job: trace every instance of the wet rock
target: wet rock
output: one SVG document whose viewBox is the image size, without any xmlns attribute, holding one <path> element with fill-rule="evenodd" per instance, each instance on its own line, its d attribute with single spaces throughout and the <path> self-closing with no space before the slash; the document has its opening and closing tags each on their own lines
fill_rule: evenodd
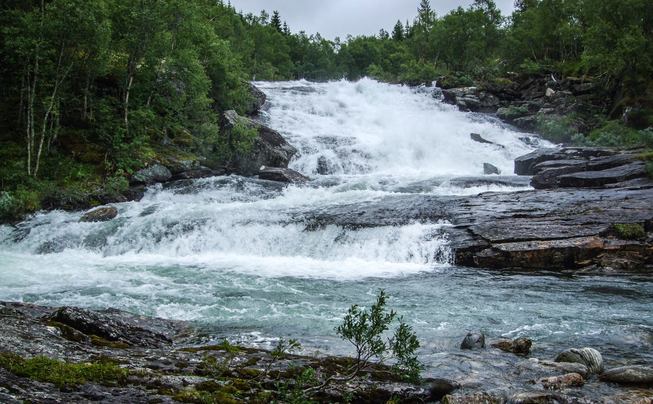
<svg viewBox="0 0 653 404">
<path fill-rule="evenodd" d="M 145 328 L 141 325 L 138 317 L 123 315 L 116 311 L 112 312 L 100 312 L 71 307 L 62 307 L 48 317 L 49 320 L 66 325 L 88 336 L 95 336 L 111 342 L 117 342 L 135 346 L 148 347 L 157 347 L 171 343 L 171 339 L 164 334 Z"/>
<path fill-rule="evenodd" d="M 530 352 L 532 345 L 532 340 L 528 338 L 519 338 L 512 340 L 503 340 L 493 343 L 491 346 L 499 349 L 505 352 L 513 353 L 517 355 L 523 356 L 527 356 Z"/>
<path fill-rule="evenodd" d="M 493 94 L 477 87 L 461 87 L 442 90 L 444 102 L 455 105 L 460 109 L 464 111 L 481 112 L 495 112 L 500 105 L 500 100 Z"/>
<path fill-rule="evenodd" d="M 585 383 L 584 377 L 580 374 L 576 373 L 569 373 L 564 375 L 558 376 L 554 376 L 545 378 L 538 380 L 538 384 L 542 385 L 545 389 L 552 390 L 560 390 L 572 387 L 582 387 Z"/>
<path fill-rule="evenodd" d="M 554 361 L 559 362 L 578 363 L 584 365 L 588 368 L 589 373 L 594 373 L 599 374 L 603 372 L 604 368 L 602 355 L 596 349 L 590 348 L 577 349 L 573 348 L 561 352 Z"/>
<path fill-rule="evenodd" d="M 566 396 L 559 394 L 555 393 L 539 392 L 529 392 L 527 393 L 519 393 L 512 396 L 510 398 L 508 401 L 511 404 L 570 404 L 577 401 Z"/>
<path fill-rule="evenodd" d="M 205 167 L 200 167 L 196 169 L 192 169 L 180 172 L 174 175 L 172 179 L 175 180 L 183 180 L 194 179 L 207 178 L 226 174 L 224 170 L 213 170 L 209 168 Z"/>
<path fill-rule="evenodd" d="M 559 185 L 562 187 L 599 187 L 607 185 L 626 181 L 634 179 L 647 177 L 647 172 L 645 162 L 638 162 L 630 164 L 600 171 L 588 171 L 563 175 L 559 177 Z"/>
<path fill-rule="evenodd" d="M 155 164 L 151 166 L 140 170 L 135 173 L 132 178 L 131 181 L 132 184 L 140 184 L 149 185 L 169 181 L 172 177 L 171 171 L 167 168 L 159 164 Z"/>
<path fill-rule="evenodd" d="M 560 187 L 560 177 L 563 175 L 575 173 L 584 171 L 586 168 L 584 164 L 576 164 L 568 166 L 564 166 L 556 168 L 552 168 L 541 170 L 532 178 L 531 185 L 536 189 L 550 189 Z"/>
<path fill-rule="evenodd" d="M 488 144 L 500 147 L 501 148 L 505 148 L 505 146 L 496 143 L 485 139 L 479 134 L 475 133 L 470 133 L 470 137 L 473 141 L 484 144 Z"/>
<path fill-rule="evenodd" d="M 223 114 L 221 136 L 227 136 L 227 144 L 233 144 L 232 139 L 234 135 L 233 128 L 240 124 L 246 127 L 257 131 L 257 135 L 250 150 L 246 152 L 236 150 L 232 150 L 233 157 L 230 162 L 230 168 L 234 173 L 245 176 L 252 176 L 257 175 L 262 166 L 273 167 L 287 168 L 291 159 L 298 151 L 291 145 L 276 131 L 268 127 L 248 118 L 239 116 L 235 111 L 228 111 Z"/>
<path fill-rule="evenodd" d="M 503 397 L 494 395 L 487 393 L 472 393 L 470 394 L 462 394 L 448 395 L 443 398 L 442 401 L 443 404 L 503 404 L 507 401 Z"/>
<path fill-rule="evenodd" d="M 612 156 L 619 153 L 615 150 L 602 148 L 588 148 L 552 148 L 540 149 L 523 156 L 518 157 L 515 161 L 515 174 L 520 175 L 534 175 L 539 172 L 534 168 L 545 161 L 567 160 L 578 160 L 587 161 L 593 158 Z"/>
<path fill-rule="evenodd" d="M 636 385 L 646 387 L 653 388 L 653 367 L 637 365 L 632 366 L 627 366 L 609 369 L 600 375 L 600 379 L 605 382 L 629 385 Z"/>
<path fill-rule="evenodd" d="M 246 115 L 253 116 L 258 114 L 265 103 L 267 99 L 266 94 L 253 84 L 249 82 L 247 82 L 250 101 L 246 107 Z"/>
<path fill-rule="evenodd" d="M 259 172 L 259 178 L 265 180 L 280 182 L 291 183 L 296 184 L 308 182 L 310 179 L 302 174 L 294 170 L 286 168 L 270 167 L 263 167 Z"/>
<path fill-rule="evenodd" d="M 489 163 L 484 163 L 483 166 L 485 175 L 500 175 L 501 173 L 501 171 L 495 166 Z"/>
<path fill-rule="evenodd" d="M 481 333 L 468 333 L 461 344 L 460 349 L 467 350 L 482 349 L 486 347 L 485 342 L 485 335 Z"/>
<path fill-rule="evenodd" d="M 575 373 L 579 374 L 585 378 L 589 376 L 589 371 L 587 367 L 583 364 L 577 363 L 561 362 L 557 362 L 545 360 L 539 360 L 534 358 L 530 360 L 534 363 L 533 364 L 540 368 L 544 370 L 552 370 L 558 373 L 566 374 L 571 373 Z"/>
<path fill-rule="evenodd" d="M 118 214 L 118 210 L 114 207 L 101 207 L 90 211 L 86 213 L 80 218 L 80 222 L 102 222 L 109 221 L 115 218 Z"/>
<path fill-rule="evenodd" d="M 317 173 L 321 175 L 327 175 L 332 174 L 332 170 L 330 168 L 328 159 L 324 156 L 320 156 L 318 159 L 317 164 Z"/>
<path fill-rule="evenodd" d="M 457 382 L 445 379 L 434 379 L 429 383 L 430 399 L 433 400 L 440 400 L 445 396 L 450 394 L 461 387 Z"/>
</svg>

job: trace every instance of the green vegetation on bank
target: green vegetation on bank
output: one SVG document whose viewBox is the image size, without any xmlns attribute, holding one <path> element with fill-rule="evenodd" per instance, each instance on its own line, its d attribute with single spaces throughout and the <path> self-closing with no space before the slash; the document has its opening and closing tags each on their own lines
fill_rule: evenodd
<svg viewBox="0 0 653 404">
<path fill-rule="evenodd" d="M 64 198 L 66 207 L 97 204 L 127 190 L 127 179 L 135 171 L 172 154 L 199 155 L 218 164 L 228 156 L 219 129 L 220 113 L 231 108 L 245 114 L 252 103 L 247 80 L 311 79 L 323 80 L 369 76 L 388 82 L 418 84 L 436 81 L 445 86 L 462 86 L 477 83 L 502 84 L 530 75 L 572 76 L 590 79 L 609 105 L 589 136 L 578 136 L 578 131 L 566 124 L 567 117 L 538 125 L 552 136 L 585 144 L 627 147 L 651 143 L 651 131 L 645 131 L 653 122 L 653 3 L 647 0 L 608 2 L 600 0 L 518 0 L 512 16 L 502 16 L 493 0 L 476 0 L 467 8 L 460 7 L 438 17 L 427 0 L 421 0 L 414 21 L 397 22 L 391 32 L 381 30 L 378 35 L 328 39 L 317 34 L 293 33 L 278 13 L 244 14 L 222 0 L 8 0 L 0 6 L 0 176 L 0 220 L 9 220 L 48 205 L 47 201 Z M 243 130 L 243 138 L 238 147 L 247 147 L 252 134 Z M 627 111 L 628 126 L 618 123 Z"/>
</svg>

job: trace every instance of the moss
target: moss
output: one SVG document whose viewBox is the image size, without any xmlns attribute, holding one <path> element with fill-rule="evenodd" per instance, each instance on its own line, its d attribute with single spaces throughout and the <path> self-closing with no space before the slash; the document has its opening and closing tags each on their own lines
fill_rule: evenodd
<svg viewBox="0 0 653 404">
<path fill-rule="evenodd" d="M 50 319 L 47 323 L 48 326 L 57 328 L 61 333 L 62 337 L 68 340 L 76 342 L 85 342 L 89 339 L 86 335 L 75 329 L 67 325 Z"/>
<path fill-rule="evenodd" d="M 645 229 L 643 225 L 638 223 L 633 224 L 617 224 L 613 225 L 613 229 L 618 237 L 625 240 L 634 240 L 641 239 L 646 237 L 646 233 Z"/>
<path fill-rule="evenodd" d="M 103 360 L 86 363 L 69 363 L 41 356 L 25 359 L 17 355 L 8 353 L 0 353 L 0 366 L 17 376 L 26 377 L 38 381 L 52 383 L 61 388 L 69 386 L 76 386 L 91 382 L 110 385 L 124 383 L 128 374 L 127 370 L 121 368 L 114 362 Z"/>
<path fill-rule="evenodd" d="M 564 116 L 554 115 L 543 115 L 541 114 L 537 116 L 537 131 L 546 139 L 555 142 L 562 143 L 571 141 L 579 132 L 576 121 L 575 116 L 571 115 Z"/>
<path fill-rule="evenodd" d="M 129 345 L 126 343 L 118 341 L 110 341 L 106 339 L 96 335 L 91 335 L 91 343 L 95 346 L 99 347 L 103 347 L 115 349 L 124 349 L 129 348 Z"/>
<path fill-rule="evenodd" d="M 194 388 L 190 388 L 181 391 L 174 395 L 174 399 L 180 402 L 202 404 L 235 404 L 243 401 L 239 400 L 230 393 L 222 391 L 216 391 L 212 392 L 206 391 L 200 391 Z"/>
</svg>

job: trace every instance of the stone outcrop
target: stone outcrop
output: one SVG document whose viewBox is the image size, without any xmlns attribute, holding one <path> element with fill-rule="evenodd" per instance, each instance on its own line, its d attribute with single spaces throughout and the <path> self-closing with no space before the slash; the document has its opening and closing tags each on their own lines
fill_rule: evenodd
<svg viewBox="0 0 653 404">
<path fill-rule="evenodd" d="M 257 176 L 262 166 L 271 167 L 287 168 L 291 159 L 298 151 L 291 145 L 276 131 L 260 123 L 245 117 L 240 116 L 234 111 L 228 111 L 223 114 L 221 136 L 227 136 L 227 144 L 231 145 L 232 149 L 232 157 L 229 168 L 233 173 L 245 176 Z M 235 144 L 238 134 L 233 132 L 235 127 L 243 127 L 257 132 L 250 149 L 244 152 L 236 149 Z"/>
<path fill-rule="evenodd" d="M 142 169 L 138 171 L 132 176 L 131 183 L 134 184 L 144 185 L 148 185 L 165 182 L 169 181 L 172 177 L 172 172 L 166 167 L 162 165 L 158 164 L 154 164 L 149 167 Z"/>
<path fill-rule="evenodd" d="M 500 100 L 490 92 L 478 87 L 465 87 L 461 88 L 455 88 L 442 90 L 443 97 L 445 102 L 458 106 L 458 108 L 464 111 L 481 112 L 495 112 L 500 105 Z"/>
<path fill-rule="evenodd" d="M 247 82 L 249 96 L 250 100 L 246 107 L 246 111 L 245 111 L 248 116 L 255 116 L 260 112 L 266 101 L 267 97 L 263 91 L 262 91 L 253 84 L 251 82 Z"/>
<path fill-rule="evenodd" d="M 646 387 L 653 388 L 653 367 L 638 365 L 627 366 L 609 369 L 599 376 L 602 381 L 620 384 L 641 386 Z"/>
<path fill-rule="evenodd" d="M 294 170 L 286 168 L 270 167 L 262 167 L 258 174 L 260 179 L 272 181 L 296 184 L 304 183 L 309 181 L 310 179 L 302 174 Z"/>
</svg>

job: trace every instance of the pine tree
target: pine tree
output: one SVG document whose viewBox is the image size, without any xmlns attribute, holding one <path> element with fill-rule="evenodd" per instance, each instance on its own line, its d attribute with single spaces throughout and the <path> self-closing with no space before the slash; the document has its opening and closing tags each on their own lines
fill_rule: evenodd
<svg viewBox="0 0 653 404">
<path fill-rule="evenodd" d="M 289 27 L 287 23 L 287 22 L 284 21 L 283 26 L 283 33 L 288 36 L 291 35 L 291 32 Z"/>
<path fill-rule="evenodd" d="M 432 9 L 429 0 L 421 0 L 420 5 L 418 9 L 418 18 L 420 23 L 426 26 L 430 26 L 435 19 L 435 13 Z"/>
<path fill-rule="evenodd" d="M 270 23 L 270 25 L 278 31 L 278 32 L 283 33 L 283 31 L 282 24 L 279 12 L 275 10 L 273 13 Z"/>
<path fill-rule="evenodd" d="M 405 37 L 404 34 L 404 28 L 402 23 L 398 20 L 393 30 L 392 35 L 393 40 L 398 41 L 403 41 Z"/>
</svg>

